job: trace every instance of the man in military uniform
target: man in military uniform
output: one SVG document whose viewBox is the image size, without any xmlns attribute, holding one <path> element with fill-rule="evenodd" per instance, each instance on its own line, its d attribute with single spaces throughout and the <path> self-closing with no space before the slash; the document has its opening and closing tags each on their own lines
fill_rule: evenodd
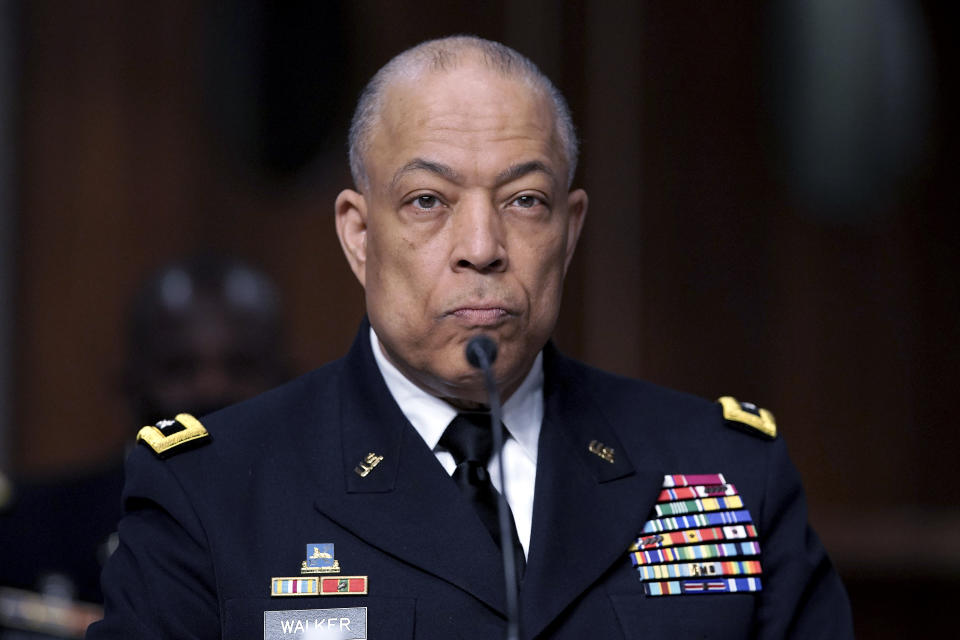
<svg viewBox="0 0 960 640">
<path fill-rule="evenodd" d="M 202 418 L 183 414 L 140 431 L 141 446 L 129 458 L 120 546 L 105 569 L 106 619 L 89 630 L 87 638 L 269 638 L 334 631 L 341 638 L 488 638 L 502 636 L 506 625 L 501 547 L 512 544 L 520 562 L 520 635 L 524 638 L 851 638 L 850 608 L 841 583 L 807 521 L 801 486 L 769 412 L 727 397 L 719 404 L 601 372 L 563 357 L 548 341 L 558 316 L 562 284 L 588 208 L 585 191 L 570 189 L 578 149 L 567 107 L 557 90 L 527 59 L 499 44 L 467 36 L 423 43 L 392 60 L 369 83 L 355 112 L 350 138 L 354 189 L 343 190 L 336 202 L 336 226 L 347 260 L 365 291 L 368 314 L 347 356 L 268 394 Z M 499 347 L 492 373 L 504 405 L 503 481 L 480 412 L 488 401 L 481 374 L 463 358 L 466 344 L 482 334 Z M 511 542 L 490 526 L 489 497 L 504 488 L 510 506 Z"/>
</svg>

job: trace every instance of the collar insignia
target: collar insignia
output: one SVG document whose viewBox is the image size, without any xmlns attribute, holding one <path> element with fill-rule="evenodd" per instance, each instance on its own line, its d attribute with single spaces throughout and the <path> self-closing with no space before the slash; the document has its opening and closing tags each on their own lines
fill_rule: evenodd
<svg viewBox="0 0 960 640">
<path fill-rule="evenodd" d="M 354 472 L 358 474 L 361 478 L 365 478 L 384 458 L 384 456 L 371 452 L 354 468 Z"/>
<path fill-rule="evenodd" d="M 612 464 L 615 462 L 614 454 L 615 452 L 613 448 L 605 445 L 603 443 L 593 439 L 588 446 L 588 451 L 593 454 L 599 457 L 605 461 Z"/>
</svg>

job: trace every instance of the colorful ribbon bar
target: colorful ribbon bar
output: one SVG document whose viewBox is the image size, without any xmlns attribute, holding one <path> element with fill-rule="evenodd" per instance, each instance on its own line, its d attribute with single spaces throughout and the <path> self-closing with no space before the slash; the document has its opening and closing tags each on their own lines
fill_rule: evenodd
<svg viewBox="0 0 960 640">
<path fill-rule="evenodd" d="M 667 502 L 676 500 L 680 500 L 726 496 L 736 495 L 737 493 L 735 486 L 731 484 L 718 484 L 716 485 L 702 485 L 681 487 L 666 489 L 662 490 L 658 497 L 658 502 Z"/>
<path fill-rule="evenodd" d="M 320 578 L 320 595 L 345 595 L 368 594 L 368 576 L 337 576 L 339 577 Z"/>
<path fill-rule="evenodd" d="M 664 476 L 663 488 L 670 488 L 682 486 L 709 485 L 726 484 L 723 474 L 672 474 Z"/>
<path fill-rule="evenodd" d="M 684 561 L 736 556 L 740 555 L 755 556 L 760 554 L 760 546 L 755 540 L 738 543 L 719 543 L 674 547 L 633 552 L 629 554 L 633 566 Z"/>
<path fill-rule="evenodd" d="M 647 595 L 652 596 L 711 593 L 756 592 L 763 589 L 759 578 L 750 577 L 748 578 L 732 578 L 712 580 L 695 580 L 652 582 L 644 583 L 644 588 Z"/>
<path fill-rule="evenodd" d="M 657 517 L 662 517 L 672 515 L 680 515 L 688 513 L 715 511 L 726 509 L 739 509 L 743 507 L 743 502 L 739 495 L 714 498 L 707 498 L 666 503 L 655 505 L 655 513 Z"/>
<path fill-rule="evenodd" d="M 664 580 L 672 578 L 699 578 L 738 575 L 753 575 L 762 573 L 761 562 L 754 560 L 746 561 L 721 561 L 698 563 L 666 564 L 658 564 L 636 567 L 643 581 L 656 580 Z"/>
<path fill-rule="evenodd" d="M 706 513 L 702 513 L 650 520 L 645 523 L 642 532 L 644 534 L 698 527 L 733 524 L 753 522 L 748 510 L 737 510 Z"/>
<path fill-rule="evenodd" d="M 745 525 L 732 525 L 721 527 L 714 527 L 652 534 L 638 539 L 629 549 L 631 551 L 705 542 L 716 540 L 757 538 L 756 528 L 751 524 Z"/>
<path fill-rule="evenodd" d="M 314 596 L 318 595 L 318 579 L 315 577 L 302 578 L 298 577 L 274 577 L 271 581 L 271 596 Z"/>
</svg>

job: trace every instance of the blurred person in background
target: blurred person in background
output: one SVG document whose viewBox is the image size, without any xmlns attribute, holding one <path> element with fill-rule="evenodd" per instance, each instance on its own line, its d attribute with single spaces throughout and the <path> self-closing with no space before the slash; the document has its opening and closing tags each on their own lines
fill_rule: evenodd
<svg viewBox="0 0 960 640">
<path fill-rule="evenodd" d="M 133 302 L 129 327 L 129 358 L 123 381 L 125 393 L 140 424 L 151 424 L 187 407 L 202 415 L 260 393 L 287 378 L 288 365 L 282 343 L 280 296 L 275 286 L 265 274 L 237 260 L 207 256 L 199 256 L 165 266 L 141 288 Z"/>
<path fill-rule="evenodd" d="M 261 271 L 237 259 L 203 254 L 171 262 L 156 271 L 140 286 L 131 303 L 127 321 L 126 362 L 120 384 L 137 425 L 147 424 L 186 409 L 201 415 L 255 395 L 286 380 L 289 369 L 282 328 L 281 299 L 275 284 Z M 99 582 L 101 566 L 117 544 L 116 524 L 121 514 L 120 494 L 123 483 L 123 452 L 94 471 L 68 477 L 13 479 L 0 485 L 0 639 L 81 637 L 87 624 L 100 616 L 101 592 Z"/>
</svg>

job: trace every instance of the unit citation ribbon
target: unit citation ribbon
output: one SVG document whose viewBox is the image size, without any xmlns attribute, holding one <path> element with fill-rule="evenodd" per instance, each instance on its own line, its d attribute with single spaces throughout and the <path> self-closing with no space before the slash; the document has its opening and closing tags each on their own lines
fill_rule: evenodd
<svg viewBox="0 0 960 640">
<path fill-rule="evenodd" d="M 368 588 L 368 576 L 338 576 L 340 577 L 320 578 L 320 595 L 346 595 L 367 594 Z"/>
<path fill-rule="evenodd" d="M 318 595 L 318 579 L 314 577 L 303 578 L 293 577 L 274 577 L 271 581 L 271 596 L 313 596 Z"/>
<path fill-rule="evenodd" d="M 762 572 L 757 529 L 734 485 L 727 482 L 722 474 L 672 474 L 666 476 L 652 518 L 646 522 L 640 536 L 628 549 L 631 562 L 637 570 L 646 594 L 652 596 L 761 591 L 762 587 L 759 576 Z"/>
</svg>

